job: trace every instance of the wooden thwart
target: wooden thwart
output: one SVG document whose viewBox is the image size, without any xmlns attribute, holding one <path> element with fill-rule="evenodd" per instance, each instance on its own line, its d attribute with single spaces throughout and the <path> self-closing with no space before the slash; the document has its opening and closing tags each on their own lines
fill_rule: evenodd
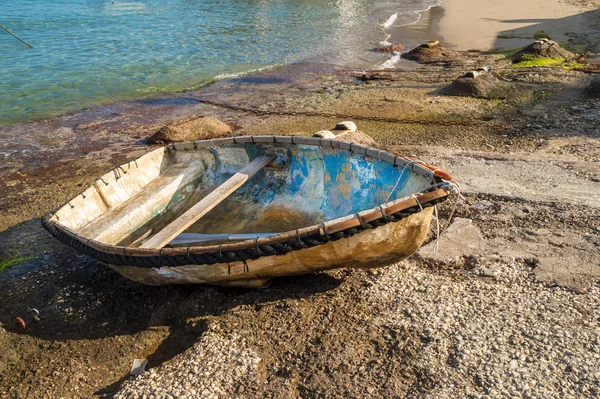
<svg viewBox="0 0 600 399">
<path fill-rule="evenodd" d="M 182 215 L 156 234 L 143 243 L 139 248 L 153 248 L 157 249 L 165 246 L 194 223 L 205 215 L 217 205 L 242 186 L 245 182 L 269 163 L 276 157 L 264 155 L 256 158 L 242 169 L 193 206 Z"/>
</svg>

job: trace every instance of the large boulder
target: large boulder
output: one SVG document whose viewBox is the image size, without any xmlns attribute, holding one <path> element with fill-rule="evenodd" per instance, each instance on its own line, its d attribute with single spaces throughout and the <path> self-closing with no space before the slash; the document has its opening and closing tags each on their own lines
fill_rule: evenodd
<svg viewBox="0 0 600 399">
<path fill-rule="evenodd" d="M 201 140 L 226 136 L 230 134 L 233 129 L 225 123 L 211 116 L 192 116 L 169 123 L 147 139 L 150 144 L 165 144 L 175 142 Z"/>
<path fill-rule="evenodd" d="M 523 48 L 513 56 L 512 61 L 516 63 L 527 60 L 531 60 L 537 58 L 549 58 L 559 60 L 570 61 L 575 58 L 575 54 L 563 48 L 556 42 L 550 39 L 542 38 L 544 39 L 537 40 L 533 43 Z"/>
<path fill-rule="evenodd" d="M 485 70 L 472 71 L 460 77 L 440 91 L 441 94 L 455 96 L 464 96 L 491 99 L 506 99 L 518 97 L 521 92 L 518 87 L 514 84 L 506 81 L 496 74 Z"/>
<path fill-rule="evenodd" d="M 589 98 L 600 98 L 600 75 L 594 75 L 594 76 L 589 85 L 586 91 L 586 96 Z"/>
<path fill-rule="evenodd" d="M 453 61 L 460 57 L 460 53 L 446 48 L 440 45 L 439 41 L 431 41 L 417 47 L 410 51 L 402 55 L 403 58 L 415 61 L 422 64 Z"/>
</svg>

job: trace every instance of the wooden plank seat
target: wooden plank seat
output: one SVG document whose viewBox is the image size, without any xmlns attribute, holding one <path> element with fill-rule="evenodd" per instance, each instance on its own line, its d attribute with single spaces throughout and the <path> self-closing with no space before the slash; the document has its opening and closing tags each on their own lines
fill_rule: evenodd
<svg viewBox="0 0 600 399">
<path fill-rule="evenodd" d="M 162 248 L 220 203 L 227 198 L 245 183 L 249 179 L 268 164 L 275 159 L 275 156 L 265 155 L 256 158 L 218 187 L 163 229 L 150 238 L 139 247 L 144 248 Z"/>
<path fill-rule="evenodd" d="M 182 192 L 184 187 L 198 181 L 206 167 L 200 162 L 196 162 L 185 165 L 174 165 L 150 182 L 141 190 L 122 203 L 107 211 L 83 227 L 78 233 L 83 236 L 111 245 L 127 245 L 152 229 L 152 220 L 169 209 L 174 213 L 177 208 L 177 202 L 183 202 L 184 198 L 177 194 Z"/>
</svg>

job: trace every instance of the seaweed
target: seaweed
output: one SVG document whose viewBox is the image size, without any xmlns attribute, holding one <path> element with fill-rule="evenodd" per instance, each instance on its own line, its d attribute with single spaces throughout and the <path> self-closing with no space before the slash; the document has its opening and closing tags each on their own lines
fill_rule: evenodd
<svg viewBox="0 0 600 399">
<path fill-rule="evenodd" d="M 4 271 L 6 269 L 11 268 L 29 260 L 33 258 L 32 256 L 28 256 L 16 255 L 9 258 L 7 258 L 0 260 L 0 272 Z"/>
</svg>

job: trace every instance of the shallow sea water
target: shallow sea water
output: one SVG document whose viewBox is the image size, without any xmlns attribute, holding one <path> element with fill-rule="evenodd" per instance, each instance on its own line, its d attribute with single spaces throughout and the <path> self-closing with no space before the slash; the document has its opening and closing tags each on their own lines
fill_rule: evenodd
<svg viewBox="0 0 600 399">
<path fill-rule="evenodd" d="M 376 64 L 382 56 L 369 51 L 386 37 L 382 26 L 405 25 L 416 21 L 419 11 L 434 5 L 438 0 L 340 0 L 329 2 L 318 0 L 224 0 L 217 2 L 205 0 L 22 0 L 18 2 L 0 1 L 0 23 L 34 47 L 28 48 L 5 32 L 0 30 L 0 125 L 31 119 L 50 116 L 119 100 L 143 97 L 158 92 L 171 92 L 200 87 L 213 80 L 272 66 L 283 65 L 307 59 L 348 66 Z"/>
</svg>

